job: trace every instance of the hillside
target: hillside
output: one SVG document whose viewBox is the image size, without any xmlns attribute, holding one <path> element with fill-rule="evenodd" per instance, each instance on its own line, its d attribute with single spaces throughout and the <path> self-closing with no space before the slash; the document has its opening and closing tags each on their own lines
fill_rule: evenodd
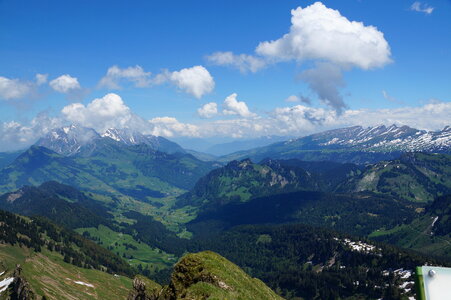
<svg viewBox="0 0 451 300">
<path fill-rule="evenodd" d="M 332 194 L 319 192 L 302 191 L 255 198 L 245 203 L 231 203 L 216 207 L 215 210 L 209 210 L 202 212 L 193 220 L 187 224 L 189 230 L 201 235 L 215 233 L 241 224 L 267 224 L 300 223 L 330 228 L 344 232 L 364 236 L 380 228 L 391 228 L 399 224 L 413 220 L 417 214 L 415 210 L 416 206 L 406 201 L 397 200 L 390 197 L 382 196 L 370 193 L 342 194 Z"/>
<path fill-rule="evenodd" d="M 69 184 L 87 191 L 114 194 L 124 194 L 144 190 L 144 201 L 149 196 L 155 198 L 160 198 L 167 195 L 178 194 L 181 190 L 191 188 L 199 178 L 213 168 L 213 163 L 203 162 L 188 154 L 171 154 L 155 151 L 145 144 L 129 146 L 117 143 L 109 139 L 101 141 L 88 157 L 71 156 L 69 157 L 60 155 L 44 147 L 33 146 L 23 153 L 12 163 L 0 171 L 0 192 L 9 192 L 26 185 L 38 185 L 46 181 L 57 181 L 65 184 Z"/>
<path fill-rule="evenodd" d="M 28 216 L 42 216 L 48 218 L 54 222 L 69 228 L 73 229 L 81 227 L 96 227 L 101 224 L 111 226 L 111 221 L 106 219 L 110 216 L 102 205 L 94 200 L 89 198 L 84 194 L 72 187 L 54 182 L 47 182 L 38 187 L 25 186 L 16 191 L 0 196 L 0 209 Z"/>
<path fill-rule="evenodd" d="M 165 226 L 150 216 L 141 214 L 135 211 L 124 210 L 119 207 L 110 206 L 111 203 L 102 202 L 92 198 L 70 186 L 54 182 L 46 182 L 37 187 L 26 186 L 16 191 L 0 196 L 0 208 L 24 215 L 45 217 L 58 224 L 74 230 L 78 233 L 126 259 L 129 264 L 143 270 L 149 275 L 154 273 L 160 268 L 166 268 L 172 265 L 175 259 L 173 254 L 169 254 L 164 251 L 180 255 L 184 254 L 174 250 L 173 242 L 183 243 L 184 240 L 179 239 L 173 231 L 168 230 Z"/>
<path fill-rule="evenodd" d="M 121 296 L 125 297 L 131 287 L 131 281 L 127 276 L 133 276 L 136 272 L 125 262 L 119 257 L 77 234 L 67 230 L 41 218 L 27 218 L 6 212 L 0 210 L 0 265 L 2 278 L 20 278 L 25 281 L 32 294 L 39 298 L 45 295 L 48 299 L 106 299 L 110 297 Z M 22 269 L 20 273 L 15 269 L 18 263 Z M 5 293 L 14 293 L 12 288 Z M 113 277 L 114 273 L 119 275 Z"/>
<path fill-rule="evenodd" d="M 234 153 L 221 157 L 220 161 L 228 161 L 249 158 L 255 161 L 259 161 L 266 158 L 279 159 L 295 158 L 307 161 L 325 161 L 348 162 L 359 164 L 365 164 L 397 158 L 402 152 L 440 152 L 449 153 L 451 145 L 451 127 L 445 127 L 442 131 L 430 132 L 416 129 L 405 126 L 400 127 L 393 125 L 388 127 L 382 126 L 364 128 L 360 126 L 331 130 L 299 138 L 272 144 L 267 146 Z"/>
<path fill-rule="evenodd" d="M 262 300 L 282 299 L 269 288 L 260 280 L 252 278 L 237 266 L 219 255 L 210 251 L 203 252 L 185 255 L 175 266 L 172 274 L 170 284 L 158 291 L 158 287 L 152 286 L 149 292 L 143 291 L 143 283 L 146 284 L 141 280 L 135 280 L 134 285 L 135 289 L 130 295 L 128 299 L 131 300 L 140 299 L 145 293 L 148 299 L 174 300 L 179 299 L 213 299 L 224 300 L 228 299 L 247 300 L 257 299 Z"/>
<path fill-rule="evenodd" d="M 20 151 L 16 151 L 14 152 L 0 152 L 0 169 L 8 165 L 16 159 L 22 152 Z"/>
<path fill-rule="evenodd" d="M 296 166 L 283 165 L 281 162 L 269 160 L 259 164 L 254 163 L 248 159 L 241 161 L 234 161 L 221 168 L 216 169 L 200 179 L 189 193 L 181 196 L 178 201 L 179 206 L 189 205 L 199 207 L 203 209 L 214 209 L 219 206 L 229 203 L 235 203 L 246 202 L 253 198 L 264 195 L 301 190 L 319 190 L 321 186 L 320 178 Z"/>
<path fill-rule="evenodd" d="M 178 299 L 183 296 L 192 299 L 281 299 L 262 282 L 249 276 L 237 266 L 215 253 L 207 252 L 186 255 L 175 265 L 169 286 L 162 287 L 150 280 L 141 276 L 132 283 L 130 277 L 136 272 L 117 256 L 78 235 L 39 218 L 29 219 L 0 210 L 0 278 L 5 289 L 0 292 L 1 300 L 10 295 L 13 299 L 20 295 L 21 299 L 62 299 L 139 299 L 139 293 L 145 291 L 138 288 L 137 282 L 147 285 L 147 292 L 153 293 L 150 299 Z"/>
<path fill-rule="evenodd" d="M 407 153 L 399 158 L 391 161 L 383 161 L 369 166 L 358 176 L 351 177 L 336 190 L 340 192 L 351 192 L 370 191 L 393 196 L 399 199 L 403 199 L 416 202 L 428 202 L 433 200 L 435 196 L 451 193 L 451 155 L 445 154 Z"/>
<path fill-rule="evenodd" d="M 433 255 L 451 260 L 451 195 L 445 195 L 437 198 L 425 208 L 425 211 L 412 221 L 389 230 L 379 230 L 374 232 L 369 236 L 373 239 L 397 245 L 404 248 L 409 248 L 429 255 Z"/>
<path fill-rule="evenodd" d="M 299 224 L 278 226 L 258 225 L 241 226 L 212 237 L 198 240 L 193 250 L 206 248 L 216 252 L 236 263 L 252 276 L 259 278 L 279 294 L 287 299 L 405 299 L 414 296 L 413 282 L 414 278 L 413 271 L 418 265 L 443 263 L 412 253 L 389 246 L 364 239 Z"/>
</svg>

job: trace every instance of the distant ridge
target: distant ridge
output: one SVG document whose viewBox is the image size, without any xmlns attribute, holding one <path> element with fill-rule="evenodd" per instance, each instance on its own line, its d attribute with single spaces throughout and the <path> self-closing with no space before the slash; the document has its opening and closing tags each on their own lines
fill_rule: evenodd
<svg viewBox="0 0 451 300">
<path fill-rule="evenodd" d="M 82 152 L 89 153 L 91 149 L 95 148 L 97 143 L 104 139 L 113 140 L 124 145 L 135 145 L 144 144 L 149 145 L 151 149 L 172 154 L 178 152 L 187 153 L 181 146 L 162 137 L 158 136 L 143 134 L 137 131 L 125 128 L 121 129 L 113 128 L 108 129 L 103 133 L 100 134 L 93 129 L 73 124 L 72 125 L 54 129 L 38 140 L 34 145 L 45 147 L 54 151 L 59 154 L 66 156 L 71 156 L 76 155 Z"/>
<path fill-rule="evenodd" d="M 315 161 L 325 160 L 363 164 L 372 163 L 382 160 L 395 158 L 404 152 L 449 153 L 451 148 L 451 126 L 446 126 L 443 130 L 435 131 L 418 130 L 407 126 L 389 126 L 381 125 L 373 127 L 356 126 L 326 131 L 315 134 L 245 151 L 236 152 L 222 157 L 220 161 L 227 161 L 248 158 L 259 161 L 265 158 L 283 159 L 294 158 L 309 161 Z"/>
</svg>

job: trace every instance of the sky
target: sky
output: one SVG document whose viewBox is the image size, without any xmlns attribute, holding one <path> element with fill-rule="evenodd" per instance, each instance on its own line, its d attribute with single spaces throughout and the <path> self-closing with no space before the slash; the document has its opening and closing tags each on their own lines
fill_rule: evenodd
<svg viewBox="0 0 451 300">
<path fill-rule="evenodd" d="M 403 1 L 358 0 L 317 2 L 285 0 L 271 1 L 199 1 L 44 1 L 0 0 L 0 151 L 23 149 L 54 128 L 73 123 L 93 128 L 100 133 L 111 127 L 135 129 L 144 133 L 174 138 L 229 138 L 243 139 L 269 135 L 288 136 L 301 136 L 329 129 L 349 126 L 404 125 L 427 130 L 439 130 L 450 124 L 451 104 L 451 0 Z"/>
</svg>

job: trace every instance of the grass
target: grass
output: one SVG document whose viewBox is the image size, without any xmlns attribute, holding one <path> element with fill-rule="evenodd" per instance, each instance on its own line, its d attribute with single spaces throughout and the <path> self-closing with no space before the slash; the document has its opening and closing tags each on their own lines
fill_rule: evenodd
<svg viewBox="0 0 451 300">
<path fill-rule="evenodd" d="M 0 245 L 0 258 L 8 273 L 12 272 L 16 264 L 22 265 L 22 275 L 29 283 L 34 292 L 39 296 L 45 295 L 48 299 L 68 299 L 72 300 L 81 299 L 126 299 L 129 292 L 132 287 L 132 279 L 122 276 L 114 276 L 111 274 L 92 269 L 83 269 L 64 262 L 62 257 L 59 253 L 43 250 L 42 253 L 36 253 L 28 249 L 16 246 L 4 245 Z M 77 284 L 76 280 L 93 285 L 93 287 Z"/>
<path fill-rule="evenodd" d="M 261 281 L 246 274 L 242 269 L 216 253 L 208 251 L 198 253 L 185 255 L 176 265 L 172 277 L 172 283 L 176 290 L 178 295 L 183 295 L 187 299 L 213 299 L 224 300 L 229 299 L 246 300 L 259 299 L 257 300 L 276 299 L 282 299 L 269 288 Z"/>
<path fill-rule="evenodd" d="M 415 220 L 410 224 L 404 224 L 388 230 L 379 230 L 375 231 L 369 235 L 369 238 L 374 238 L 378 240 L 393 239 L 395 240 L 397 245 L 404 248 L 409 248 L 430 255 L 441 257 L 451 257 L 451 239 L 446 237 L 430 235 L 433 219 L 427 216 Z"/>
<path fill-rule="evenodd" d="M 80 228 L 76 230 L 78 233 L 83 234 L 84 232 L 88 232 L 92 238 L 98 239 L 97 242 L 102 246 L 123 257 L 133 266 L 142 265 L 143 268 L 148 267 L 151 272 L 158 268 L 166 268 L 170 266 L 174 263 L 176 258 L 172 255 L 164 252 L 156 248 L 152 248 L 146 244 L 137 242 L 131 235 L 116 232 L 107 227 L 101 225 L 97 228 Z M 126 247 L 126 245 L 130 245 L 133 247 Z"/>
</svg>

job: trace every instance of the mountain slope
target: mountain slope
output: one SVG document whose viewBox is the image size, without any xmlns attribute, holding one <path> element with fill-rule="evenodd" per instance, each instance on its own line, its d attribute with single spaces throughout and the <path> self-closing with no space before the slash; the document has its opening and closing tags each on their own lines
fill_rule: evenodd
<svg viewBox="0 0 451 300">
<path fill-rule="evenodd" d="M 199 240 L 197 246 L 215 251 L 239 265 L 249 274 L 261 279 L 280 295 L 288 299 L 407 299 L 414 296 L 413 271 L 418 265 L 443 263 L 390 246 L 363 239 L 337 233 L 329 230 L 321 229 L 299 224 L 291 225 L 271 226 L 265 225 L 236 227 L 213 237 Z"/>
<path fill-rule="evenodd" d="M 174 300 L 179 299 L 211 299 L 224 300 L 228 299 L 247 300 L 278 300 L 282 298 L 276 294 L 261 281 L 257 279 L 252 278 L 237 266 L 226 259 L 215 253 L 210 251 L 203 252 L 185 255 L 174 267 L 170 284 L 164 287 L 160 291 L 156 286 L 150 287 L 152 290 L 146 293 L 141 280 L 134 282 L 134 290 L 129 296 L 129 300 L 148 299 Z M 143 298 L 144 294 L 147 298 Z"/>
<path fill-rule="evenodd" d="M 46 181 L 56 181 L 91 191 L 95 191 L 103 193 L 121 193 L 126 194 L 135 188 L 147 191 L 143 197 L 162 197 L 167 194 L 179 193 L 181 189 L 191 188 L 200 177 L 212 169 L 214 164 L 201 161 L 188 154 L 169 154 L 156 151 L 144 144 L 129 146 L 123 145 L 110 139 L 102 141 L 102 145 L 98 145 L 89 157 L 63 156 L 43 147 L 33 146 L 21 155 L 11 164 L 0 171 L 0 191 L 5 192 L 12 191 L 24 185 L 38 185 Z"/>
<path fill-rule="evenodd" d="M 187 224 L 188 229 L 199 235 L 210 235 L 237 225 L 248 224 L 267 224 L 300 223 L 316 226 L 327 227 L 347 233 L 365 236 L 380 228 L 391 228 L 405 222 L 409 222 L 416 217 L 415 208 L 410 202 L 398 200 L 386 196 L 369 193 L 345 194 L 331 194 L 319 192 L 302 191 L 290 193 L 273 195 L 252 199 L 245 203 L 234 202 L 218 206 L 213 210 L 201 211 L 196 218 Z"/>
<path fill-rule="evenodd" d="M 180 206 L 188 205 L 198 207 L 202 210 L 210 209 L 214 209 L 219 206 L 229 203 L 244 202 L 256 197 L 278 193 L 302 190 L 318 190 L 321 184 L 316 176 L 296 166 L 283 165 L 281 162 L 269 160 L 260 164 L 256 164 L 249 160 L 234 161 L 221 168 L 212 171 L 207 175 L 201 178 L 190 192 L 180 197 L 178 204 Z"/>
<path fill-rule="evenodd" d="M 358 126 L 327 131 L 262 147 L 230 154 L 222 157 L 220 161 L 227 161 L 248 158 L 259 161 L 265 158 L 281 159 L 296 158 L 309 161 L 326 161 L 349 162 L 360 164 L 373 163 L 378 161 L 396 158 L 400 153 L 416 151 L 449 153 L 451 148 L 451 127 L 447 126 L 442 131 L 430 132 L 414 129 L 407 126 L 400 127 L 393 125 L 388 127 L 384 126 L 371 127 L 365 128 Z"/>
<path fill-rule="evenodd" d="M 12 281 L 11 285 L 1 296 L 8 294 L 14 299 L 31 299 L 32 295 L 49 299 L 108 299 L 116 297 L 125 297 L 131 285 L 131 281 L 127 276 L 132 276 L 137 272 L 119 257 L 105 249 L 75 233 L 54 224 L 45 219 L 39 218 L 28 218 L 0 210 L 0 276 Z M 18 293 L 22 295 L 26 293 L 29 298 L 16 298 Z M 121 274 L 113 277 L 112 273 Z M 19 263 L 21 267 L 16 267 Z"/>
<path fill-rule="evenodd" d="M 14 152 L 0 152 L 0 169 L 8 165 L 16 159 L 22 152 L 23 151 L 16 151 Z"/>
<path fill-rule="evenodd" d="M 171 153 L 177 153 L 175 152 L 185 153 L 185 151 L 181 146 L 162 137 L 150 135 L 146 135 L 130 129 L 120 129 L 110 128 L 101 134 L 97 133 L 94 129 L 72 124 L 72 125 L 60 128 L 56 128 L 52 130 L 43 137 L 38 140 L 34 145 L 45 147 L 59 154 L 66 156 L 78 155 L 82 152 L 87 157 L 97 146 L 96 144 L 102 139 L 108 139 L 124 145 L 134 145 L 145 144 L 151 149 L 162 152 Z"/>
<path fill-rule="evenodd" d="M 17 278 L 17 271 L 14 277 L 16 264 L 20 264 L 21 269 L 20 276 L 22 283 L 25 281 L 30 293 L 36 296 L 40 300 L 43 295 L 46 299 L 59 300 L 90 299 L 125 299 L 129 291 L 132 287 L 132 280 L 125 276 L 117 276 L 98 270 L 81 268 L 65 262 L 61 256 L 53 252 L 46 250 L 39 252 L 35 252 L 29 249 L 23 247 L 6 245 L 0 245 L 0 259 L 3 263 L 1 272 L 6 272 L 0 276 L 0 280 L 10 278 Z M 0 297 L 7 297 L 12 295 L 16 289 L 14 284 L 3 292 Z M 31 298 L 21 298 L 24 299 L 33 299 Z"/>
<path fill-rule="evenodd" d="M 59 154 L 67 156 L 72 155 L 78 152 L 82 146 L 90 145 L 102 137 L 93 129 L 75 125 L 65 126 L 67 127 L 58 128 L 54 129 L 45 136 L 39 139 L 34 145 L 39 146 L 45 147 Z"/>
<path fill-rule="evenodd" d="M 8 193 L 0 196 L 0 209 L 28 216 L 41 216 L 49 218 L 54 222 L 69 228 L 73 229 L 81 227 L 96 227 L 101 224 L 111 226 L 111 221 L 104 218 L 108 216 L 105 208 L 95 201 L 88 198 L 77 190 L 69 186 L 60 184 L 56 182 L 47 182 L 38 187 L 25 186 L 14 192 Z"/>
<path fill-rule="evenodd" d="M 179 145 L 174 142 L 170 141 L 165 138 L 159 136 L 147 135 L 128 129 L 120 129 L 110 128 L 100 135 L 103 137 L 107 137 L 121 143 L 128 145 L 133 145 L 146 144 L 152 149 L 162 152 L 171 153 L 177 153 L 175 152 L 185 153 L 186 151 Z"/>
<path fill-rule="evenodd" d="M 412 221 L 396 227 L 390 230 L 385 230 L 375 231 L 370 235 L 373 239 L 390 243 L 400 246 L 404 248 L 409 248 L 429 255 L 433 255 L 451 260 L 451 195 L 445 195 L 437 198 L 427 206 L 424 212 Z"/>
<path fill-rule="evenodd" d="M 0 277 L 14 279 L 11 287 L 4 292 L 1 297 L 19 292 L 17 288 L 26 288 L 28 295 L 44 296 L 48 299 L 114 299 L 115 297 L 124 298 L 131 287 L 131 280 L 126 276 L 132 276 L 136 273 L 128 264 L 119 257 L 77 234 L 67 230 L 41 218 L 27 218 L 0 210 Z M 114 273 L 121 275 L 115 276 L 111 275 Z M 15 267 L 20 263 L 20 268 Z"/>
<path fill-rule="evenodd" d="M 398 198 L 418 202 L 425 202 L 432 201 L 436 196 L 451 193 L 451 155 L 445 154 L 406 153 L 398 159 L 390 161 L 383 161 L 373 165 L 368 166 L 364 172 L 358 176 L 351 177 L 337 189 L 340 192 L 352 192 L 369 191 L 391 195 Z"/>
</svg>

